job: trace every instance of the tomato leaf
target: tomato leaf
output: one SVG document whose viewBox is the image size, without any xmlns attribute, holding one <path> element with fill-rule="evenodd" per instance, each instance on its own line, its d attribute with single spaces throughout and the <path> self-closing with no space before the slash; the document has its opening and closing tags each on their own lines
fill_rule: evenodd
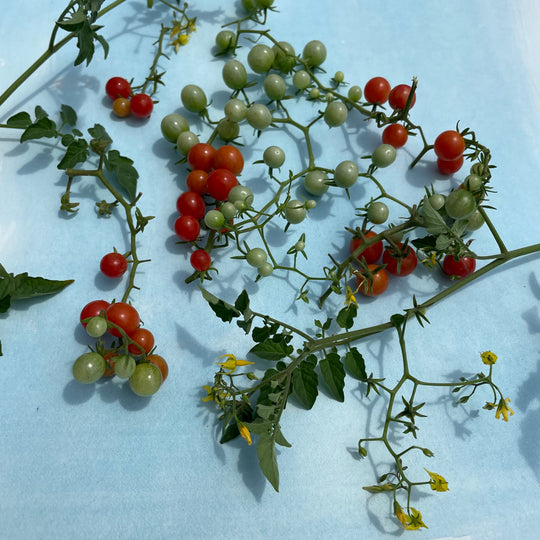
<svg viewBox="0 0 540 540">
<path fill-rule="evenodd" d="M 122 155 L 116 150 L 110 150 L 107 155 L 105 161 L 105 165 L 108 170 L 115 173 L 119 183 L 126 191 L 131 199 L 134 200 L 137 193 L 137 180 L 139 177 L 137 170 L 133 166 L 133 160 Z"/>
<path fill-rule="evenodd" d="M 363 381 L 367 381 L 367 376 L 364 359 L 360 352 L 353 346 L 346 354 L 344 358 L 344 363 L 346 368 L 350 375 L 359 380 Z"/>
<path fill-rule="evenodd" d="M 68 105 L 62 104 L 61 107 L 60 115 L 63 123 L 73 126 L 77 123 L 77 115 L 74 109 Z"/>
<path fill-rule="evenodd" d="M 243 290 L 242 292 L 237 298 L 234 305 L 237 310 L 245 316 L 246 316 L 246 310 L 249 311 L 248 316 L 252 313 L 249 309 L 249 298 L 248 294 L 246 290 Z"/>
<path fill-rule="evenodd" d="M 45 295 L 53 294 L 60 291 L 75 281 L 73 280 L 52 280 L 39 277 L 32 277 L 25 273 L 15 275 L 13 287 L 12 297 L 18 299 L 22 299 Z"/>
<path fill-rule="evenodd" d="M 448 231 L 448 227 L 445 222 L 444 219 L 437 210 L 434 209 L 429 201 L 429 197 L 425 196 L 422 203 L 422 215 L 424 222 L 424 227 L 429 234 L 438 235 L 444 233 Z"/>
<path fill-rule="evenodd" d="M 88 143 L 83 139 L 74 139 L 68 146 L 66 152 L 64 156 L 58 164 L 56 168 L 63 170 L 73 167 L 79 163 L 86 161 L 88 157 Z"/>
<path fill-rule="evenodd" d="M 279 491 L 279 473 L 276 455 L 274 438 L 270 435 L 266 433 L 262 433 L 258 438 L 257 447 L 257 453 L 260 468 L 264 475 L 276 491 Z"/>
<path fill-rule="evenodd" d="M 43 138 L 52 138 L 57 136 L 57 131 L 55 122 L 50 119 L 46 116 L 43 116 L 35 122 L 27 127 L 22 134 L 20 140 L 21 143 L 26 141 L 31 140 Z"/>
<path fill-rule="evenodd" d="M 259 357 L 259 358 L 271 361 L 277 361 L 283 359 L 293 352 L 294 348 L 293 346 L 288 344 L 287 342 L 290 337 L 282 334 L 276 334 L 271 338 L 267 338 L 254 346 L 249 352 Z"/>
<path fill-rule="evenodd" d="M 292 383 L 295 394 L 299 400 L 306 409 L 312 409 L 318 395 L 318 377 L 315 368 L 317 361 L 316 357 L 314 355 L 310 355 L 307 359 L 300 363 L 294 370 L 292 374 Z"/>
<path fill-rule="evenodd" d="M 88 133 L 95 139 L 105 142 L 112 142 L 112 139 L 107 132 L 104 127 L 100 124 L 95 124 L 93 127 L 88 129 Z"/>
<path fill-rule="evenodd" d="M 280 424 L 276 425 L 274 431 L 274 435 L 275 443 L 281 446 L 288 447 L 292 447 L 292 446 L 286 439 L 283 434 L 279 425 Z"/>
<path fill-rule="evenodd" d="M 341 309 L 337 316 L 336 321 L 340 327 L 348 330 L 353 326 L 355 318 L 357 314 L 357 309 L 356 304 L 352 303 L 347 306 Z"/>
<path fill-rule="evenodd" d="M 82 6 L 79 10 L 72 14 L 70 18 L 68 18 L 56 21 L 56 25 L 62 29 L 71 32 L 75 32 L 82 28 L 83 23 L 86 22 L 86 13 Z"/>
<path fill-rule="evenodd" d="M 345 371 L 339 356 L 336 352 L 331 352 L 323 359 L 319 363 L 323 378 L 333 397 L 338 401 L 343 402 L 344 400 L 344 394 L 343 390 L 345 385 Z"/>
<path fill-rule="evenodd" d="M 6 121 L 6 125 L 10 127 L 17 128 L 23 128 L 25 129 L 32 124 L 31 116 L 26 112 L 20 112 L 11 117 Z"/>
</svg>

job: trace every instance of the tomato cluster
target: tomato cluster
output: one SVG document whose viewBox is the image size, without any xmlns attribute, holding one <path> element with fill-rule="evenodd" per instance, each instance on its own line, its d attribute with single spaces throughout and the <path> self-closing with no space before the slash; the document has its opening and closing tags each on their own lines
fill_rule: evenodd
<svg viewBox="0 0 540 540">
<path fill-rule="evenodd" d="M 72 370 L 75 380 L 86 384 L 93 383 L 104 377 L 116 376 L 122 379 L 128 379 L 130 387 L 134 393 L 140 396 L 151 396 L 158 390 L 168 374 L 168 363 L 160 356 L 154 353 L 155 338 L 152 332 L 142 326 L 138 311 L 127 302 L 116 302 L 110 303 L 105 300 L 93 300 L 83 307 L 80 314 L 80 322 L 90 336 L 98 339 L 95 350 L 82 355 L 74 362 Z"/>
<path fill-rule="evenodd" d="M 211 144 L 198 142 L 189 149 L 186 158 L 190 170 L 186 179 L 187 190 L 177 198 L 176 207 L 179 215 L 174 224 L 175 233 L 183 242 L 195 242 L 201 233 L 201 227 L 224 234 L 230 231 L 237 211 L 247 208 L 253 201 L 253 195 L 250 189 L 240 184 L 237 177 L 244 169 L 244 157 L 237 147 L 228 144 L 215 148 Z M 198 248 L 191 254 L 190 261 L 194 270 L 203 273 L 210 269 L 212 261 L 208 251 Z"/>
<path fill-rule="evenodd" d="M 151 114 L 153 110 L 153 101 L 151 97 L 144 93 L 132 93 L 131 85 L 127 80 L 121 77 L 113 77 L 107 81 L 105 89 L 107 95 L 113 102 L 112 108 L 115 115 L 122 118 L 131 115 L 141 119 L 148 118 Z"/>
</svg>

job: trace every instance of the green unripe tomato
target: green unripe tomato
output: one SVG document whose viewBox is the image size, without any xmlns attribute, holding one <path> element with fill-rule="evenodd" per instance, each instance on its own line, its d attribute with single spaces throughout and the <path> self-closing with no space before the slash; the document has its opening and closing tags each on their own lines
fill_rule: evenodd
<svg viewBox="0 0 540 540">
<path fill-rule="evenodd" d="M 317 40 L 312 40 L 306 44 L 303 50 L 302 57 L 309 67 L 313 67 L 320 66 L 325 60 L 327 56 L 327 51 L 325 45 L 321 41 Z"/>
<path fill-rule="evenodd" d="M 267 262 L 267 255 L 265 251 L 261 248 L 253 248 L 247 252 L 246 257 L 246 261 L 252 266 L 258 268 Z"/>
<path fill-rule="evenodd" d="M 268 72 L 271 68 L 275 59 L 275 54 L 272 48 L 264 44 L 255 44 L 250 50 L 247 57 L 247 61 L 250 68 L 256 73 L 260 74 Z"/>
<path fill-rule="evenodd" d="M 349 188 L 353 186 L 356 182 L 359 174 L 359 170 L 357 165 L 354 161 L 346 160 L 338 164 L 334 172 L 334 181 L 337 186 L 344 188 Z"/>
<path fill-rule="evenodd" d="M 176 113 L 172 113 L 167 115 L 162 119 L 161 124 L 161 130 L 163 135 L 168 142 L 176 143 L 176 142 L 180 133 L 184 132 L 189 130 L 189 124 L 187 120 L 181 115 Z"/>
<path fill-rule="evenodd" d="M 226 62 L 222 70 L 222 76 L 226 85 L 233 90 L 241 90 L 247 85 L 247 72 L 242 62 L 232 59 Z"/>
<path fill-rule="evenodd" d="M 478 176 L 483 177 L 489 169 L 482 163 L 476 163 L 471 166 L 470 171 L 471 174 L 474 174 Z"/>
<path fill-rule="evenodd" d="M 277 146 L 271 146 L 266 148 L 263 154 L 263 160 L 265 164 L 269 167 L 274 168 L 278 168 L 282 166 L 285 160 L 286 156 L 284 150 Z"/>
<path fill-rule="evenodd" d="M 348 91 L 348 98 L 355 102 L 359 101 L 362 97 L 363 93 L 362 88 L 359 86 L 355 85 L 350 87 Z"/>
<path fill-rule="evenodd" d="M 266 76 L 264 83 L 264 90 L 269 99 L 273 100 L 278 101 L 284 98 L 286 93 L 286 84 L 284 79 L 280 75 L 272 73 Z"/>
<path fill-rule="evenodd" d="M 388 206 L 384 203 L 379 201 L 375 201 L 369 205 L 367 212 L 367 216 L 370 221 L 375 224 L 380 224 L 384 223 L 388 219 L 389 213 Z"/>
<path fill-rule="evenodd" d="M 285 207 L 284 211 L 286 220 L 292 224 L 297 224 L 301 222 L 306 218 L 307 212 L 304 203 L 299 200 L 293 199 L 288 201 Z"/>
<path fill-rule="evenodd" d="M 189 111 L 195 113 L 200 113 L 206 108 L 207 104 L 207 99 L 205 94 L 203 90 L 199 86 L 192 84 L 184 86 L 181 92 L 181 100 L 185 108 Z"/>
<path fill-rule="evenodd" d="M 162 375 L 160 369 L 155 365 L 148 362 L 144 362 L 137 365 L 134 372 L 129 379 L 129 386 L 134 393 L 142 397 L 147 397 L 156 393 L 160 388 L 162 381 Z"/>
<path fill-rule="evenodd" d="M 317 202 L 315 200 L 309 199 L 311 200 L 306 201 L 305 205 L 306 209 L 310 210 L 315 208 L 317 206 Z"/>
<path fill-rule="evenodd" d="M 119 378 L 126 379 L 130 377 L 134 372 L 136 368 L 136 362 L 134 358 L 129 355 L 125 354 L 117 357 L 114 365 L 114 369 L 115 373 Z"/>
<path fill-rule="evenodd" d="M 207 227 L 213 230 L 219 230 L 223 227 L 225 220 L 224 215 L 218 210 L 212 209 L 207 212 L 204 217 L 204 221 Z"/>
<path fill-rule="evenodd" d="M 236 35 L 233 31 L 224 29 L 226 30 L 222 30 L 216 35 L 215 42 L 218 51 L 222 52 L 226 52 L 233 49 L 236 45 L 237 40 Z"/>
<path fill-rule="evenodd" d="M 327 174 L 323 171 L 319 170 L 315 170 L 307 173 L 304 179 L 304 187 L 309 194 L 316 196 L 320 196 L 327 192 L 329 187 L 327 183 L 328 179 Z"/>
<path fill-rule="evenodd" d="M 268 8 L 272 6 L 274 2 L 274 0 L 255 0 L 255 5 L 256 3 L 257 8 L 261 9 L 266 8 Z"/>
<path fill-rule="evenodd" d="M 256 10 L 257 8 L 255 0 L 242 0 L 242 6 L 246 11 L 250 12 Z"/>
<path fill-rule="evenodd" d="M 103 336 L 106 332 L 108 327 L 107 326 L 107 322 L 105 318 L 100 316 L 96 316 L 91 318 L 88 322 L 86 326 L 86 330 L 89 336 L 96 338 Z"/>
<path fill-rule="evenodd" d="M 309 94 L 311 99 L 319 99 L 320 95 L 320 91 L 319 88 L 315 87 L 311 89 Z"/>
<path fill-rule="evenodd" d="M 247 112 L 246 119 L 250 126 L 257 130 L 261 131 L 269 127 L 272 121 L 272 115 L 269 109 L 264 104 L 254 103 L 248 108 Z"/>
<path fill-rule="evenodd" d="M 432 207 L 433 208 L 438 211 L 442 209 L 443 208 L 446 201 L 446 196 L 442 194 L 434 193 L 436 194 L 431 195 L 428 200 Z"/>
<path fill-rule="evenodd" d="M 240 128 L 238 123 L 231 120 L 227 118 L 224 118 L 219 121 L 217 128 L 218 135 L 223 141 L 228 142 L 233 140 L 238 136 L 240 132 Z"/>
<path fill-rule="evenodd" d="M 348 110 L 345 104 L 340 101 L 333 101 L 327 104 L 324 114 L 324 119 L 329 127 L 338 127 L 342 125 L 346 120 L 348 115 Z"/>
<path fill-rule="evenodd" d="M 192 147 L 196 144 L 200 142 L 198 136 L 190 131 L 184 131 L 178 136 L 177 143 L 177 148 L 182 154 L 187 155 Z"/>
<path fill-rule="evenodd" d="M 264 262 L 261 266 L 258 267 L 258 274 L 262 277 L 266 277 L 270 276 L 273 272 L 274 268 L 272 264 L 268 262 Z"/>
<path fill-rule="evenodd" d="M 227 102 L 224 108 L 225 117 L 234 122 L 240 122 L 246 118 L 247 111 L 247 107 L 244 102 L 237 98 L 233 98 Z"/>
<path fill-rule="evenodd" d="M 396 149 L 392 146 L 388 144 L 380 144 L 375 150 L 372 155 L 372 163 L 376 166 L 380 168 L 384 168 L 389 166 L 395 161 L 396 155 Z"/>
<path fill-rule="evenodd" d="M 307 71 L 303 70 L 299 70 L 294 73 L 292 82 L 295 87 L 300 90 L 304 90 L 304 89 L 308 88 L 311 83 L 311 77 Z"/>
<path fill-rule="evenodd" d="M 225 202 L 220 206 L 219 211 L 224 215 L 225 219 L 231 219 L 235 217 L 237 212 L 237 210 L 233 202 L 228 201 L 226 202 Z"/>
<path fill-rule="evenodd" d="M 77 358 L 73 365 L 72 370 L 73 375 L 76 380 L 81 383 L 86 384 L 94 383 L 102 377 L 106 369 L 106 362 L 103 356 L 94 352 L 88 352 Z"/>
<path fill-rule="evenodd" d="M 334 76 L 334 78 L 335 82 L 339 84 L 343 83 L 345 76 L 343 72 L 341 71 L 337 71 Z"/>
<path fill-rule="evenodd" d="M 285 41 L 280 41 L 272 47 L 275 57 L 272 67 L 275 69 L 284 73 L 290 73 L 296 64 L 296 59 L 295 52 L 293 46 L 289 43 Z"/>
<path fill-rule="evenodd" d="M 444 208 L 448 216 L 454 219 L 460 219 L 465 218 L 471 214 L 476 208 L 476 203 L 472 193 L 463 189 L 458 189 L 453 191 L 447 196 Z"/>
<path fill-rule="evenodd" d="M 464 187 L 468 190 L 474 192 L 482 188 L 483 186 L 483 181 L 481 177 L 476 174 L 470 174 L 465 178 L 464 183 Z"/>
<path fill-rule="evenodd" d="M 483 226 L 485 222 L 484 218 L 478 209 L 475 209 L 467 218 L 467 226 L 466 231 L 474 231 L 479 229 Z"/>
<path fill-rule="evenodd" d="M 244 185 L 239 184 L 231 188 L 228 195 L 228 200 L 233 204 L 239 201 L 243 202 L 246 206 L 250 206 L 253 202 L 254 198 L 252 190 Z"/>
</svg>

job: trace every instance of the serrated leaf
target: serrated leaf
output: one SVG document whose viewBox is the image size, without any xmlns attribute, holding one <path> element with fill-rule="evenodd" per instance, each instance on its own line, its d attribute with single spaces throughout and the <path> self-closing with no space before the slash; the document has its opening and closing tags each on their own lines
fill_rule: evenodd
<svg viewBox="0 0 540 540">
<path fill-rule="evenodd" d="M 461 237 L 465 232 L 467 228 L 468 224 L 468 220 L 466 219 L 457 219 L 453 224 L 451 228 L 451 230 L 457 237 Z"/>
<path fill-rule="evenodd" d="M 86 20 L 86 15 L 85 11 L 80 7 L 79 10 L 72 14 L 70 18 L 60 20 L 56 21 L 56 25 L 64 30 L 70 32 L 74 32 L 78 31 Z"/>
<path fill-rule="evenodd" d="M 105 60 L 108 56 L 109 50 L 109 45 L 105 38 L 101 35 L 96 34 L 95 38 L 101 45 L 103 49 L 104 54 L 104 58 Z"/>
<path fill-rule="evenodd" d="M 8 293 L 2 297 L 0 297 L 0 313 L 6 313 L 9 309 L 11 305 L 11 297 Z"/>
<path fill-rule="evenodd" d="M 60 114 L 62 121 L 70 126 L 74 126 L 77 121 L 77 115 L 74 109 L 68 105 L 62 104 L 61 107 Z"/>
<path fill-rule="evenodd" d="M 429 199 L 426 195 L 423 200 L 422 207 L 422 216 L 424 220 L 424 227 L 429 234 L 438 235 L 448 231 L 448 228 L 443 218 L 438 211 L 434 209 L 429 201 Z"/>
<path fill-rule="evenodd" d="M 244 289 L 240 295 L 237 298 L 234 305 L 237 310 L 241 313 L 244 314 L 244 313 L 249 307 L 249 297 L 247 291 Z"/>
<path fill-rule="evenodd" d="M 95 49 L 93 41 L 94 41 L 95 33 L 89 22 L 85 20 L 77 30 L 77 46 L 79 49 L 79 53 L 74 62 L 75 66 L 79 65 L 86 60 L 86 64 L 89 64 L 93 56 Z"/>
<path fill-rule="evenodd" d="M 271 361 L 277 361 L 283 359 L 293 352 L 294 348 L 293 346 L 288 344 L 285 340 L 276 340 L 271 338 L 267 338 L 254 346 L 250 351 L 250 353 L 254 354 L 260 358 Z"/>
<path fill-rule="evenodd" d="M 448 236 L 444 234 L 442 234 L 437 237 L 435 246 L 437 250 L 444 251 L 452 244 L 452 239 Z"/>
<path fill-rule="evenodd" d="M 95 124 L 93 127 L 88 129 L 88 133 L 95 139 L 112 142 L 112 139 L 107 132 L 103 126 L 99 124 Z"/>
<path fill-rule="evenodd" d="M 112 150 L 108 152 L 105 164 L 108 170 L 114 172 L 120 185 L 124 188 L 132 200 L 137 196 L 137 180 L 139 176 L 137 171 L 133 166 L 133 160 L 122 155 L 116 150 Z"/>
<path fill-rule="evenodd" d="M 292 373 L 292 377 L 293 391 L 299 400 L 306 409 L 312 409 L 318 395 L 318 377 L 315 371 L 315 364 L 308 361 L 303 361 L 296 367 Z"/>
<path fill-rule="evenodd" d="M 267 434 L 262 434 L 258 436 L 257 449 L 257 453 L 260 468 L 264 475 L 276 491 L 279 492 L 279 473 L 275 449 L 275 444 L 273 438 Z"/>
<path fill-rule="evenodd" d="M 39 277 L 32 277 L 25 273 L 15 275 L 11 295 L 15 299 L 24 299 L 39 296 L 53 294 L 60 291 L 75 281 L 73 280 L 52 280 Z"/>
<path fill-rule="evenodd" d="M 265 420 L 271 420 L 274 415 L 275 415 L 276 409 L 275 405 L 267 405 L 262 403 L 258 403 L 256 409 L 257 415 Z"/>
<path fill-rule="evenodd" d="M 17 128 L 26 128 L 32 124 L 31 116 L 26 112 L 22 112 L 18 113 L 11 117 L 6 121 L 6 125 L 10 127 Z"/>
<path fill-rule="evenodd" d="M 238 316 L 231 307 L 222 300 L 218 300 L 218 302 L 214 304 L 209 302 L 210 307 L 219 318 L 224 322 L 231 322 L 233 318 Z"/>
<path fill-rule="evenodd" d="M 43 138 L 54 138 L 57 134 L 56 123 L 44 115 L 36 121 L 25 129 L 21 136 L 20 141 L 21 143 L 29 140 L 33 140 Z"/>
<path fill-rule="evenodd" d="M 338 354 L 334 352 L 331 352 L 323 359 L 319 363 L 323 378 L 333 397 L 338 401 L 344 402 L 345 371 Z"/>
<path fill-rule="evenodd" d="M 353 326 L 355 318 L 357 314 L 357 307 L 353 302 L 347 306 L 341 309 L 337 316 L 336 321 L 340 327 L 348 330 Z"/>
<path fill-rule="evenodd" d="M 252 333 L 252 337 L 255 342 L 261 342 L 268 338 L 273 333 L 278 329 L 278 325 L 266 325 L 262 327 L 257 327 L 253 329 Z"/>
<path fill-rule="evenodd" d="M 88 146 L 87 142 L 83 139 L 76 139 L 69 144 L 67 148 L 64 156 L 57 166 L 58 169 L 63 170 L 74 167 L 79 163 L 85 162 L 88 157 Z"/>
<path fill-rule="evenodd" d="M 286 447 L 292 447 L 292 446 L 286 439 L 283 435 L 281 429 L 279 425 L 277 425 L 274 431 L 274 435 L 275 443 L 281 446 Z"/>
<path fill-rule="evenodd" d="M 354 347 L 345 353 L 344 359 L 344 363 L 346 368 L 350 375 L 357 379 L 361 381 L 367 381 L 367 375 L 365 365 L 365 361 L 363 357 L 359 351 Z"/>
<path fill-rule="evenodd" d="M 48 117 L 48 113 L 40 106 L 38 104 L 35 108 L 34 113 L 35 115 L 35 119 L 38 120 L 45 117 Z"/>
</svg>

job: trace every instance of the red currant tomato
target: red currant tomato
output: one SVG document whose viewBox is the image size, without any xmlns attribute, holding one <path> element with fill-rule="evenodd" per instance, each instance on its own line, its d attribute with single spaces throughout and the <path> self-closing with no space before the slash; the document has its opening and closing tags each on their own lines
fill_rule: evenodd
<svg viewBox="0 0 540 540">
<path fill-rule="evenodd" d="M 469 257 L 463 257 L 457 260 L 451 254 L 447 254 L 443 260 L 443 272 L 452 278 L 460 279 L 473 273 L 476 267 L 476 260 Z"/>
<path fill-rule="evenodd" d="M 147 356 L 147 360 L 152 364 L 158 367 L 161 373 L 162 377 L 162 382 L 164 382 L 168 375 L 168 365 L 164 358 L 156 354 L 151 355 Z"/>
<path fill-rule="evenodd" d="M 207 188 L 207 179 L 208 173 L 205 171 L 196 169 L 189 172 L 186 181 L 187 188 L 191 191 L 197 193 L 202 196 L 206 194 Z"/>
<path fill-rule="evenodd" d="M 105 88 L 106 93 L 111 100 L 115 101 L 118 97 L 127 98 L 131 95 L 131 88 L 129 82 L 125 79 L 121 77 L 113 77 L 107 81 Z"/>
<path fill-rule="evenodd" d="M 357 255 L 357 259 L 361 260 L 363 257 L 368 264 L 372 263 L 376 263 L 380 258 L 382 254 L 383 250 L 383 244 L 381 240 L 379 240 L 372 245 L 368 247 L 361 252 Z M 351 254 L 364 243 L 363 239 L 358 237 L 353 237 L 350 242 L 349 250 Z M 368 231 L 364 233 L 366 240 L 368 240 L 376 235 L 376 233 L 372 231 Z"/>
<path fill-rule="evenodd" d="M 411 247 L 407 245 L 404 251 L 401 244 L 397 244 L 399 249 L 397 250 L 392 246 L 387 246 L 383 252 L 382 263 L 386 265 L 385 270 L 389 273 L 396 276 L 405 276 L 411 274 L 417 266 L 417 256 L 415 252 Z"/>
<path fill-rule="evenodd" d="M 104 374 L 103 372 L 103 377 L 111 377 L 115 375 L 115 371 L 114 368 L 116 361 L 117 356 L 118 358 L 118 353 L 112 351 L 105 354 L 104 358 L 106 362 L 106 368 Z"/>
<path fill-rule="evenodd" d="M 216 151 L 212 146 L 206 143 L 197 143 L 192 146 L 188 153 L 187 158 L 188 163 L 193 170 L 200 170 L 208 172 L 213 169 L 212 163 L 214 155 Z"/>
<path fill-rule="evenodd" d="M 101 259 L 100 264 L 100 269 L 103 274 L 108 277 L 113 278 L 120 278 L 126 271 L 128 267 L 128 263 L 126 259 L 122 254 L 116 252 L 112 252 L 107 254 Z"/>
<path fill-rule="evenodd" d="M 439 159 L 451 161 L 455 160 L 464 154 L 465 147 L 465 143 L 461 134 L 454 130 L 448 130 L 441 133 L 436 139 L 434 143 L 434 149 L 435 153 Z"/>
<path fill-rule="evenodd" d="M 385 269 L 381 269 L 375 272 L 377 265 L 375 264 L 369 264 L 368 268 L 370 272 L 374 272 L 371 278 L 366 275 L 359 273 L 356 276 L 357 288 L 358 286 L 360 292 L 366 296 L 374 297 L 382 294 L 387 289 L 389 282 L 389 276 Z"/>
<path fill-rule="evenodd" d="M 462 167 L 464 160 L 463 155 L 453 160 L 445 160 L 438 158 L 437 161 L 437 166 L 439 170 L 442 174 L 449 175 L 454 173 L 458 171 Z"/>
<path fill-rule="evenodd" d="M 408 133 L 406 129 L 402 124 L 388 124 L 383 131 L 382 136 L 382 142 L 385 144 L 389 144 L 395 148 L 399 148 L 405 145 L 408 139 Z"/>
<path fill-rule="evenodd" d="M 230 145 L 224 145 L 216 149 L 212 162 L 212 164 L 214 169 L 226 169 L 237 175 L 242 172 L 244 165 L 244 159 L 241 152 L 237 147 Z"/>
<path fill-rule="evenodd" d="M 202 219 L 206 212 L 206 206 L 204 200 L 201 195 L 191 191 L 188 191 L 183 193 L 178 197 L 176 205 L 178 211 L 181 216 L 186 215 L 192 216 L 198 220 Z"/>
<path fill-rule="evenodd" d="M 211 258 L 209 254 L 206 250 L 202 249 L 198 249 L 192 253 L 190 258 L 190 262 L 192 266 L 196 271 L 203 272 L 209 269 L 211 265 Z"/>
<path fill-rule="evenodd" d="M 136 309 L 128 303 L 122 302 L 115 302 L 108 307 L 106 313 L 108 321 L 120 327 L 127 335 L 131 335 L 138 327 L 140 323 L 140 318 Z M 117 328 L 112 327 L 107 331 L 114 336 L 119 337 L 122 335 Z"/>
<path fill-rule="evenodd" d="M 130 354 L 135 355 L 143 355 L 142 350 L 146 355 L 151 351 L 154 346 L 155 341 L 152 332 L 151 332 L 145 328 L 136 328 L 134 332 L 129 335 L 129 338 L 135 343 L 130 343 L 128 346 L 128 350 Z"/>
<path fill-rule="evenodd" d="M 390 106 L 394 109 L 404 109 L 411 90 L 410 86 L 405 84 L 401 84 L 394 87 L 390 92 L 388 101 Z M 416 101 L 416 95 L 413 95 L 412 101 L 410 107 L 411 108 L 413 107 Z"/>
<path fill-rule="evenodd" d="M 145 119 L 143 118 L 147 118 L 151 115 L 153 108 L 153 102 L 151 97 L 146 94 L 134 94 L 131 99 L 131 112 L 135 117 Z"/>
<path fill-rule="evenodd" d="M 238 185 L 238 181 L 235 175 L 230 171 L 226 169 L 216 169 L 209 174 L 207 180 L 207 192 L 210 196 L 219 201 L 223 201 L 227 200 L 230 191 L 234 186 Z"/>
<path fill-rule="evenodd" d="M 176 233 L 183 241 L 190 242 L 196 240 L 200 233 L 200 225 L 198 220 L 192 216 L 189 215 L 179 216 L 175 222 L 174 227 Z"/>
<path fill-rule="evenodd" d="M 83 322 L 84 320 L 99 316 L 103 312 L 101 311 L 106 311 L 110 304 L 104 300 L 94 300 L 89 303 L 81 309 L 80 317 L 80 321 L 83 327 L 86 328 L 88 322 Z"/>
<path fill-rule="evenodd" d="M 374 77 L 367 82 L 364 89 L 364 96 L 367 102 L 375 104 L 376 103 L 381 104 L 385 103 L 388 99 L 390 94 L 391 88 L 390 84 L 385 78 L 381 77 Z"/>
</svg>

